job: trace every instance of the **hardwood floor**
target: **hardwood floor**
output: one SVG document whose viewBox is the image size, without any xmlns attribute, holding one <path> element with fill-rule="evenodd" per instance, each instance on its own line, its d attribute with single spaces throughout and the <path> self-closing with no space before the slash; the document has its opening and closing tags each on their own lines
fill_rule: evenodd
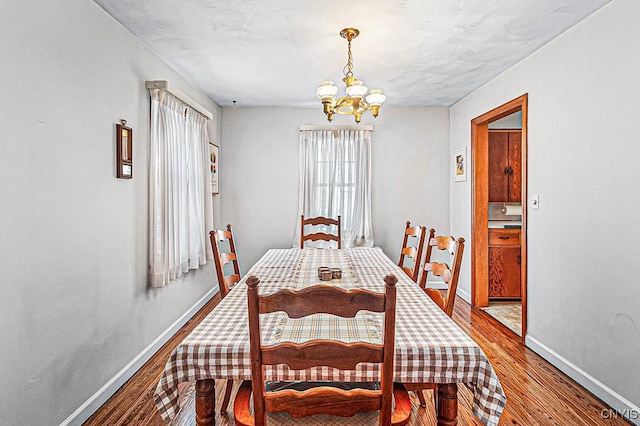
<svg viewBox="0 0 640 426">
<path fill-rule="evenodd" d="M 453 318 L 481 347 L 490 360 L 499 378 L 507 396 L 507 403 L 499 424 L 526 425 L 621 425 L 630 423 L 619 417 L 611 416 L 609 411 L 602 417 L 601 412 L 610 408 L 575 382 L 523 345 L 513 332 L 481 310 L 473 309 L 463 300 L 458 297 Z M 219 295 L 209 302 L 118 391 L 84 424 L 88 426 L 115 425 L 164 425 L 153 402 L 153 393 L 171 351 L 219 302 Z M 459 385 L 459 425 L 478 425 L 482 424 L 471 412 L 472 396 L 465 386 Z M 415 426 L 435 424 L 435 411 L 429 403 L 425 409 L 417 407 L 417 398 L 412 396 L 414 404 L 412 419 L 409 425 Z M 233 426 L 233 417 L 230 411 L 228 415 L 216 414 L 216 426 Z M 220 406 L 224 390 L 225 381 L 219 381 L 216 385 L 216 407 Z M 431 398 L 431 392 L 425 392 L 426 396 Z"/>
</svg>

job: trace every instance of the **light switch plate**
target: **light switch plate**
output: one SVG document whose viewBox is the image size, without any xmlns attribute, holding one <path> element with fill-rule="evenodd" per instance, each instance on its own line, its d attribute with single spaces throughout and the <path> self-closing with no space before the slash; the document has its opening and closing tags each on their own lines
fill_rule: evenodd
<svg viewBox="0 0 640 426">
<path fill-rule="evenodd" d="M 535 194 L 531 196 L 531 205 L 532 209 L 537 210 L 539 209 L 539 194 Z"/>
</svg>

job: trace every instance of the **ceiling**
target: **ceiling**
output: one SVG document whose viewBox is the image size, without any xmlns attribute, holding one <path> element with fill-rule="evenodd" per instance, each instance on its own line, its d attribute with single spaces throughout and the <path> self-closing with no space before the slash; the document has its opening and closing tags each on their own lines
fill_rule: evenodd
<svg viewBox="0 0 640 426">
<path fill-rule="evenodd" d="M 235 100 L 239 106 L 318 106 L 315 88 L 325 80 L 333 80 L 343 93 L 342 70 L 347 60 L 347 42 L 338 34 L 346 26 L 360 29 L 360 36 L 352 41 L 354 75 L 371 89 L 380 88 L 387 97 L 387 105 L 420 106 L 449 106 L 513 65 L 611 0 L 376 0 L 358 1 L 324 0 L 320 1 L 280 0 L 93 0 L 101 7 L 181 74 L 221 106 L 229 106 Z M 153 75 L 148 79 L 166 79 L 166 75 Z"/>
</svg>

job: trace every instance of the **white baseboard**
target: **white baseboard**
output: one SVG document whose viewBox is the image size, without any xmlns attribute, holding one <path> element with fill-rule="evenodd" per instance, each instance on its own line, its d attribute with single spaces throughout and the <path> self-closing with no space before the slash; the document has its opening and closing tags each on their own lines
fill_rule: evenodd
<svg viewBox="0 0 640 426">
<path fill-rule="evenodd" d="M 59 425 L 62 426 L 81 425 L 92 415 L 150 359 L 162 346 L 218 292 L 218 288 L 214 287 L 208 292 L 166 330 L 151 343 L 140 353 L 84 403 L 79 408 Z"/>
<path fill-rule="evenodd" d="M 447 284 L 446 284 L 441 281 L 427 281 L 426 283 L 426 287 L 428 288 L 432 288 L 440 290 L 447 290 L 448 288 Z"/>
<path fill-rule="evenodd" d="M 427 281 L 426 286 L 428 288 L 434 288 L 440 290 L 447 290 L 448 286 L 441 281 Z M 470 294 L 459 288 L 458 288 L 456 292 L 456 296 L 457 295 L 464 299 L 467 303 L 471 304 L 471 298 Z"/>
<path fill-rule="evenodd" d="M 526 346 L 538 354 L 610 406 L 614 409 L 616 413 L 608 411 L 602 413 L 604 419 L 616 416 L 625 418 L 637 426 L 640 419 L 640 408 L 598 380 L 545 345 L 534 338 L 527 335 L 525 340 Z"/>
<path fill-rule="evenodd" d="M 468 303 L 471 304 L 471 295 L 465 291 L 461 289 L 457 289 L 456 294 L 459 296 Z"/>
</svg>

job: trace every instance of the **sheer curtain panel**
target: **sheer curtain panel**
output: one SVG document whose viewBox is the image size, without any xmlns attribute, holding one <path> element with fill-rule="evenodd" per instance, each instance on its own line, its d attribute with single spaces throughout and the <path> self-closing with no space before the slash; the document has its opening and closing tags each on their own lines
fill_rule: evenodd
<svg viewBox="0 0 640 426">
<path fill-rule="evenodd" d="M 359 246 L 370 247 L 374 245 L 371 214 L 371 148 L 372 130 L 301 130 L 299 134 L 300 144 L 299 172 L 300 185 L 298 222 L 301 214 L 307 217 L 322 216 L 336 218 L 340 214 L 342 225 L 342 247 L 346 248 Z M 299 245 L 299 221 L 293 246 Z M 315 247 L 322 247 L 326 242 L 317 241 Z"/>
<path fill-rule="evenodd" d="M 150 279 L 152 287 L 161 287 L 192 269 L 196 269 L 213 257 L 207 242 L 207 231 L 213 229 L 209 151 L 206 118 L 167 92 L 153 88 L 150 92 L 151 103 L 150 150 L 149 157 L 149 207 L 150 245 L 149 249 Z"/>
</svg>

